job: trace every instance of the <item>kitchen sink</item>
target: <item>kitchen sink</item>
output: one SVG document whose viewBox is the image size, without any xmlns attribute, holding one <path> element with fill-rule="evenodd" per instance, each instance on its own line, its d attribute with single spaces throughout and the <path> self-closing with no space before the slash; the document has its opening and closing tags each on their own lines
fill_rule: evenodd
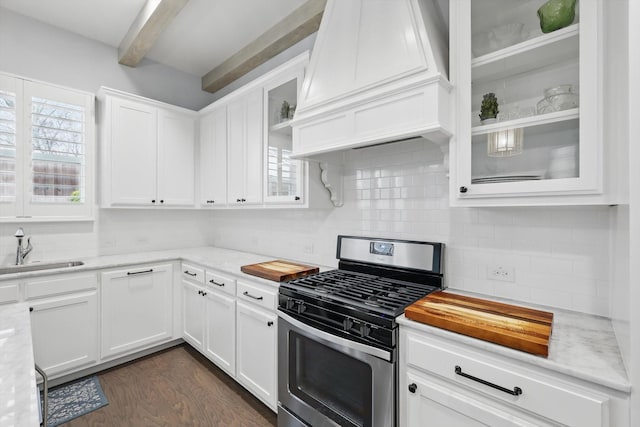
<svg viewBox="0 0 640 427">
<path fill-rule="evenodd" d="M 58 269 L 65 268 L 75 267 L 84 265 L 84 262 L 80 261 L 71 261 L 69 262 L 45 263 L 40 264 L 38 263 L 19 265 L 0 267 L 0 275 L 7 274 L 12 274 L 16 273 L 38 271 Z"/>
</svg>

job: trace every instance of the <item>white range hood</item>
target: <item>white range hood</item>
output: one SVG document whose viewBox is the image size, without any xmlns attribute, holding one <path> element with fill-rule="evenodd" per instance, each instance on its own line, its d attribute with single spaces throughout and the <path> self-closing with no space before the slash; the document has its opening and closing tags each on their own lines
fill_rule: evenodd
<svg viewBox="0 0 640 427">
<path fill-rule="evenodd" d="M 293 122 L 293 156 L 302 157 L 388 142 L 419 136 L 440 143 L 448 142 L 452 127 L 450 119 L 451 86 L 448 80 L 448 30 L 440 5 L 448 2 L 432 0 L 328 0 L 311 57 L 310 65 L 304 80 Z"/>
</svg>

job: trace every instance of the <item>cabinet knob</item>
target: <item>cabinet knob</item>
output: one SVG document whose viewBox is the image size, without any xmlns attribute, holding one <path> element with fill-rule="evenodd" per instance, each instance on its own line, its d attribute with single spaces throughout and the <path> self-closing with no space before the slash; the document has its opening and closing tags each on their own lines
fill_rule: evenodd
<svg viewBox="0 0 640 427">
<path fill-rule="evenodd" d="M 202 291 L 200 290 L 198 290 L 198 294 L 201 295 L 202 295 Z"/>
<path fill-rule="evenodd" d="M 414 383 L 413 383 L 408 386 L 408 389 L 411 393 L 415 393 L 417 389 L 417 385 Z"/>
<path fill-rule="evenodd" d="M 202 296 L 206 296 L 207 294 L 207 292 L 203 291 L 202 294 Z"/>
<path fill-rule="evenodd" d="M 162 198 L 160 201 L 161 204 L 165 202 L 164 201 Z"/>
<path fill-rule="evenodd" d="M 242 198 L 241 200 L 242 202 L 246 202 L 246 199 Z"/>
<path fill-rule="evenodd" d="M 242 201 L 239 197 L 236 201 L 238 202 L 236 203 L 240 203 Z"/>
<path fill-rule="evenodd" d="M 29 312 L 33 312 L 34 310 L 34 308 L 33 307 L 29 307 Z"/>
<path fill-rule="evenodd" d="M 216 202 L 213 200 L 207 200 L 206 203 L 209 204 L 213 204 Z"/>
<path fill-rule="evenodd" d="M 270 327 L 275 323 L 272 321 L 268 321 L 267 324 L 268 327 Z"/>
<path fill-rule="evenodd" d="M 155 204 L 156 202 L 156 201 L 154 198 L 151 202 Z"/>
<path fill-rule="evenodd" d="M 459 188 L 459 192 L 462 193 L 467 193 L 468 189 L 467 187 L 463 186 L 462 186 Z"/>
<path fill-rule="evenodd" d="M 299 196 L 295 196 L 294 199 L 295 201 L 299 201 L 300 199 L 300 197 Z"/>
</svg>

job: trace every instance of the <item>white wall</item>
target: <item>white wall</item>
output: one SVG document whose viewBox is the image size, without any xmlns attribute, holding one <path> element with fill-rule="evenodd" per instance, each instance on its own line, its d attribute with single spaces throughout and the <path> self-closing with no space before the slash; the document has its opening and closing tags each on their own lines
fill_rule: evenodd
<svg viewBox="0 0 640 427">
<path fill-rule="evenodd" d="M 100 86 L 106 86 L 196 110 L 213 102 L 213 95 L 201 90 L 201 76 L 194 76 L 148 60 L 143 60 L 138 67 L 132 68 L 118 64 L 116 48 L 74 34 L 40 22 L 0 7 L 0 70 L 27 77 L 91 92 L 96 92 Z"/>
<path fill-rule="evenodd" d="M 197 110 L 211 101 L 213 95 L 200 91 L 200 78 L 146 60 L 136 69 L 119 65 L 115 48 L 70 33 L 0 8 L 0 70 L 36 79 L 93 92 L 104 85 Z M 17 227 L 21 225 L 32 238 L 34 249 L 28 260 L 51 260 L 181 247 L 205 245 L 208 241 L 204 232 L 208 225 L 208 216 L 205 212 L 136 210 L 96 210 L 97 221 L 78 223 L 28 223 L 0 224 L 0 265 L 14 262 L 16 240 L 13 236 Z"/>
<path fill-rule="evenodd" d="M 16 241 L 14 234 L 18 226 L 22 226 L 34 246 L 33 252 L 28 256 L 28 261 L 64 260 L 102 255 L 119 254 L 187 247 L 207 246 L 210 240 L 207 229 L 211 227 L 208 212 L 179 210 L 166 210 L 161 212 L 157 210 L 102 210 L 97 211 L 96 222 L 68 223 L 0 223 L 0 265 L 15 263 Z"/>
<path fill-rule="evenodd" d="M 610 284 L 609 247 L 610 218 L 613 208 L 605 207 L 491 208 L 448 208 L 448 179 L 441 166 L 443 156 L 439 148 L 429 143 L 417 141 L 348 151 L 345 172 L 345 202 L 343 207 L 325 210 L 251 210 L 216 211 L 211 222 L 213 244 L 221 246 L 332 266 L 338 265 L 335 259 L 336 239 L 337 234 L 349 234 L 446 242 L 446 282 L 450 287 L 608 316 Z M 515 268 L 515 283 L 487 280 L 487 269 L 495 265 Z M 313 254 L 304 253 L 310 242 L 313 246 Z"/>
</svg>

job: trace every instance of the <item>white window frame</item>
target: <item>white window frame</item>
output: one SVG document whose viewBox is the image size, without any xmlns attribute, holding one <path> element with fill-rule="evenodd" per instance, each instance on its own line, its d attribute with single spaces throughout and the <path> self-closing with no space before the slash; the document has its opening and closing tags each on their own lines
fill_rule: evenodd
<svg viewBox="0 0 640 427">
<path fill-rule="evenodd" d="M 95 193 L 94 179 L 95 169 L 95 96 L 91 93 L 24 78 L 0 72 L 0 89 L 16 92 L 16 192 L 15 202 L 0 202 L 0 222 L 82 221 L 93 221 Z M 32 202 L 33 186 L 31 119 L 32 97 L 43 98 L 84 107 L 84 201 L 76 203 Z"/>
</svg>

